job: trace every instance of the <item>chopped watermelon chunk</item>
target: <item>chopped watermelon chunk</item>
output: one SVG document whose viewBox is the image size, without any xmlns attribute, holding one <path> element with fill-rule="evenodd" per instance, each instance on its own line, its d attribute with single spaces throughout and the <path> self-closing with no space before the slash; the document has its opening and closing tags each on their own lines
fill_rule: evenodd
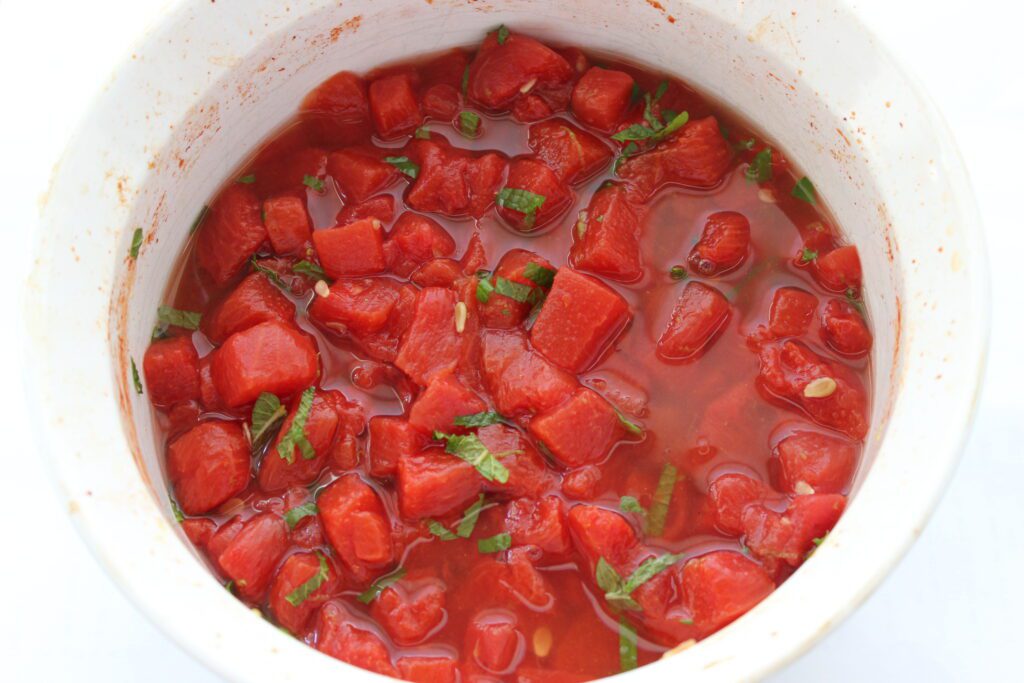
<svg viewBox="0 0 1024 683">
<path fill-rule="evenodd" d="M 727 551 L 715 551 L 687 561 L 683 571 L 683 584 L 684 597 L 696 626 L 706 635 L 718 630 L 743 615 L 773 591 L 775 587 L 773 580 L 758 564 L 738 553 Z"/>
<path fill-rule="evenodd" d="M 402 341 L 395 364 L 420 386 L 427 386 L 433 378 L 444 372 L 455 370 L 469 340 L 469 335 L 460 334 L 455 327 L 455 308 L 458 298 L 456 293 L 447 289 L 428 287 L 417 294 L 413 320 Z"/>
<path fill-rule="evenodd" d="M 286 523 L 281 517 L 273 513 L 264 513 L 253 517 L 244 523 L 219 555 L 217 561 L 219 566 L 234 583 L 235 590 L 240 597 L 251 602 L 256 602 L 263 596 L 271 581 L 278 563 L 288 548 L 288 536 Z"/>
<path fill-rule="evenodd" d="M 212 420 L 197 425 L 170 443 L 167 454 L 167 464 L 168 476 L 174 489 L 176 498 L 182 511 L 190 515 L 206 514 L 245 489 L 250 476 L 250 463 L 249 446 L 239 422 Z"/>
<path fill-rule="evenodd" d="M 335 593 L 340 582 L 340 578 L 330 559 L 320 553 L 304 552 L 289 556 L 278 571 L 270 587 L 268 605 L 278 623 L 294 635 L 302 635 L 314 612 Z M 321 557 L 327 564 L 327 578 L 311 593 L 296 606 L 287 600 L 288 596 L 319 574 L 321 570 Z"/>
<path fill-rule="evenodd" d="M 387 644 L 377 633 L 374 627 L 356 618 L 341 601 L 332 601 L 324 604 L 318 613 L 316 627 L 317 635 L 316 648 L 322 652 L 343 662 L 386 676 L 397 677 L 398 673 L 392 664 Z"/>
<path fill-rule="evenodd" d="M 619 174 L 645 201 L 664 185 L 680 185 L 685 187 L 708 188 L 715 186 L 721 181 L 733 158 L 733 153 L 719 130 L 717 121 L 711 116 L 688 123 L 673 136 L 657 145 L 653 150 L 627 158 L 619 167 Z"/>
<path fill-rule="evenodd" d="M 830 348 L 844 355 L 855 357 L 862 356 L 868 352 L 872 345 L 872 336 L 863 317 L 850 303 L 837 299 L 831 299 L 826 305 L 822 315 L 821 337 Z"/>
<path fill-rule="evenodd" d="M 364 147 L 352 147 L 333 152 L 329 156 L 327 162 L 327 172 L 333 179 L 347 202 L 361 202 L 373 195 L 385 190 L 399 179 L 400 173 L 396 167 L 383 160 L 383 150 Z"/>
<path fill-rule="evenodd" d="M 415 428 L 428 435 L 436 431 L 451 432 L 454 426 L 454 419 L 459 416 L 475 414 L 486 409 L 486 403 L 450 373 L 444 373 L 436 376 L 414 402 L 409 411 L 409 423 Z"/>
<path fill-rule="evenodd" d="M 423 120 L 414 89 L 411 75 L 407 73 L 400 73 L 379 78 L 371 83 L 369 89 L 369 109 L 377 134 L 383 139 L 392 139 L 412 132 Z"/>
<path fill-rule="evenodd" d="M 508 178 L 498 197 L 498 213 L 512 228 L 521 232 L 530 232 L 546 225 L 561 216 L 571 203 L 573 198 L 571 192 L 552 170 L 542 161 L 526 157 L 522 157 L 512 160 L 508 167 Z"/>
<path fill-rule="evenodd" d="M 309 121 L 319 143 L 333 146 L 346 145 L 365 140 L 372 132 L 369 115 L 369 109 L 366 85 L 360 77 L 350 72 L 340 72 L 323 82 L 304 99 L 301 105 L 301 111 L 304 119 Z"/>
<path fill-rule="evenodd" d="M 456 249 L 455 241 L 443 227 L 431 218 L 410 212 L 404 212 L 399 217 L 384 243 L 389 269 L 399 277 L 407 277 L 420 265 L 432 259 L 452 256 Z"/>
<path fill-rule="evenodd" d="M 570 467 L 593 463 L 603 459 L 625 434 L 623 425 L 614 407 L 594 391 L 585 388 L 580 390 L 562 405 L 533 419 L 530 424 L 530 432 L 544 444 L 558 461 Z"/>
<path fill-rule="evenodd" d="M 717 289 L 695 281 L 687 284 L 672 312 L 670 320 L 657 345 L 656 354 L 662 359 L 668 361 L 688 361 L 697 357 L 705 351 L 716 336 L 725 328 L 731 315 L 731 308 L 727 299 Z"/>
<path fill-rule="evenodd" d="M 634 282 L 642 277 L 643 271 L 639 242 L 640 220 L 640 210 L 629 199 L 626 191 L 615 185 L 609 185 L 601 188 L 595 193 L 587 210 L 585 221 L 577 224 L 569 260 L 575 268 L 588 271 L 623 282 Z"/>
<path fill-rule="evenodd" d="M 348 474 L 333 482 L 322 491 L 317 500 L 321 523 L 326 536 L 337 555 L 348 571 L 360 582 L 366 582 L 395 560 L 395 553 L 390 520 L 378 493 L 355 474 Z"/>
<path fill-rule="evenodd" d="M 320 263 L 326 274 L 333 279 L 374 274 L 384 271 L 387 266 L 383 245 L 383 235 L 380 221 L 375 218 L 368 218 L 346 225 L 313 232 L 313 240 Z"/>
<path fill-rule="evenodd" d="M 254 190 L 247 184 L 235 183 L 224 190 L 211 207 L 199 227 L 196 248 L 198 264 L 217 286 L 224 285 L 236 275 L 267 238 L 267 233 L 260 215 L 260 202 Z"/>
<path fill-rule="evenodd" d="M 522 249 L 512 249 L 503 256 L 488 283 L 494 291 L 487 290 L 486 301 L 478 303 L 481 323 L 485 328 L 506 329 L 516 327 L 529 316 L 532 309 L 543 297 L 543 290 L 551 284 L 541 287 L 536 280 L 526 277 L 528 267 L 535 278 L 542 279 L 555 273 L 555 267 L 546 259 L 532 252 Z M 499 278 L 514 284 L 508 289 L 498 283 Z"/>
<path fill-rule="evenodd" d="M 494 33 L 488 35 L 470 66 L 467 93 L 470 100 L 489 110 L 498 111 L 511 109 L 516 99 L 531 91 L 541 92 L 568 86 L 574 75 L 573 70 L 562 56 L 533 38 L 512 32 L 501 45 Z"/>
<path fill-rule="evenodd" d="M 281 255 L 298 254 L 311 238 L 311 222 L 304 200 L 292 195 L 284 195 L 268 199 L 263 202 L 263 212 L 265 228 L 275 253 Z"/>
<path fill-rule="evenodd" d="M 782 514 L 762 505 L 754 505 L 747 507 L 743 514 L 743 522 L 746 544 L 755 556 L 769 563 L 782 562 L 794 567 L 799 566 L 815 546 L 815 539 L 822 539 L 833 527 L 845 508 L 846 497 L 836 494 L 811 494 L 797 496 Z"/>
<path fill-rule="evenodd" d="M 315 341 L 308 335 L 291 326 L 275 321 L 268 321 L 234 334 L 214 353 L 211 370 L 215 388 L 227 407 L 239 407 L 255 401 L 262 392 L 269 392 L 282 397 L 291 395 L 311 385 L 319 373 L 318 354 Z"/>
<path fill-rule="evenodd" d="M 287 324 L 294 320 L 295 305 L 262 273 L 253 273 L 248 276 L 226 297 L 210 311 L 203 315 L 201 322 L 201 330 L 214 344 L 219 344 L 232 335 L 263 322 L 276 321 Z"/>
<path fill-rule="evenodd" d="M 528 348 L 525 336 L 520 330 L 504 332 L 484 332 L 481 336 L 482 370 L 485 381 L 497 408 L 504 415 L 513 416 L 528 412 L 534 413 L 548 410 L 562 403 L 573 393 L 578 385 L 574 377 L 548 361 L 542 356 Z"/>
<path fill-rule="evenodd" d="M 635 82 L 628 73 L 594 66 L 587 70 L 576 84 L 572 94 L 572 113 L 585 124 L 602 131 L 609 132 L 621 121 L 630 105 Z"/>
<path fill-rule="evenodd" d="M 780 470 L 780 483 L 783 490 L 795 493 L 843 493 L 849 485 L 857 463 L 858 445 L 840 437 L 809 431 L 796 431 L 779 442 L 775 448 Z"/>
<path fill-rule="evenodd" d="M 552 119 L 532 125 L 529 130 L 528 144 L 536 157 L 552 169 L 558 179 L 565 183 L 574 184 L 587 180 L 608 165 L 613 155 L 612 150 L 597 137 L 564 119 Z"/>
<path fill-rule="evenodd" d="M 158 406 L 166 406 L 201 398 L 200 361 L 190 336 L 179 336 L 153 342 L 146 350 L 143 360 L 143 372 L 151 401 Z"/>
<path fill-rule="evenodd" d="M 375 477 L 393 476 L 397 470 L 398 462 L 403 458 L 410 457 L 420 450 L 428 440 L 421 431 L 413 427 L 406 418 L 399 416 L 374 416 L 369 421 L 370 440 L 368 449 L 369 459 L 369 473 Z"/>
<path fill-rule="evenodd" d="M 813 320 L 819 302 L 815 295 L 800 288 L 794 287 L 781 287 L 774 292 L 769 314 L 769 330 L 776 338 L 787 337 L 795 337 L 805 334 Z"/>
<path fill-rule="evenodd" d="M 399 508 L 404 519 L 415 520 L 427 517 L 438 517 L 463 509 L 479 495 L 483 481 L 472 465 L 438 448 L 431 448 L 409 457 L 399 459 L 397 471 L 397 485 Z"/>
<path fill-rule="evenodd" d="M 415 582 L 406 580 L 400 581 L 384 589 L 371 605 L 371 614 L 384 628 L 398 645 L 413 645 L 421 642 L 434 632 L 446 618 L 444 585 L 438 579 L 427 579 Z"/>
</svg>

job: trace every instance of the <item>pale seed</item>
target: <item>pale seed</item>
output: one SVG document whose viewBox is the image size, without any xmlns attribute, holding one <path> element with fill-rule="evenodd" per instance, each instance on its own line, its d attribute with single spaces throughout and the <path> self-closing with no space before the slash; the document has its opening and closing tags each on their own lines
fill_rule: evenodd
<svg viewBox="0 0 1024 683">
<path fill-rule="evenodd" d="M 535 85 L 537 83 L 537 79 L 535 78 L 529 81 L 520 88 L 520 93 L 524 94 L 528 93 Z"/>
<path fill-rule="evenodd" d="M 318 280 L 314 286 L 314 290 L 317 295 L 324 298 L 328 297 L 330 293 L 329 287 L 324 280 Z"/>
<path fill-rule="evenodd" d="M 456 303 L 454 308 L 455 328 L 457 333 L 461 333 L 464 331 L 467 319 L 468 312 L 467 305 L 461 301 Z"/>
<path fill-rule="evenodd" d="M 758 191 L 758 196 L 759 200 L 763 202 L 772 204 L 777 203 L 777 199 L 774 192 L 771 188 L 760 188 Z"/>
<path fill-rule="evenodd" d="M 372 227 L 379 230 L 382 226 L 381 220 L 374 218 L 371 223 Z"/>
<path fill-rule="evenodd" d="M 545 626 L 542 626 L 533 632 L 532 643 L 535 655 L 542 658 L 547 656 L 551 650 L 553 642 L 553 635 L 551 629 Z"/>
<path fill-rule="evenodd" d="M 578 215 L 578 219 L 576 225 L 576 230 L 578 238 L 582 239 L 585 235 L 588 218 L 588 212 L 585 210 L 581 210 Z"/>
<path fill-rule="evenodd" d="M 805 387 L 803 393 L 806 398 L 825 398 L 832 395 L 837 390 L 837 383 L 832 377 L 820 377 L 808 383 Z"/>
<path fill-rule="evenodd" d="M 798 495 L 810 495 L 815 493 L 814 488 L 804 481 L 800 479 L 794 486 L 794 492 Z"/>
</svg>

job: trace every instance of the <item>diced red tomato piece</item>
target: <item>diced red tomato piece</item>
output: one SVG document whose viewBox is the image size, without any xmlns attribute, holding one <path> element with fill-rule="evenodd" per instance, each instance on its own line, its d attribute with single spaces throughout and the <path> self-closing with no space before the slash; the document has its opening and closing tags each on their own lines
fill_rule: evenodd
<svg viewBox="0 0 1024 683">
<path fill-rule="evenodd" d="M 853 246 L 847 246 L 838 248 L 821 255 L 813 261 L 814 266 L 813 271 L 816 275 L 819 283 L 825 288 L 834 292 L 845 292 L 851 290 L 855 293 L 860 292 L 862 272 L 857 248 Z"/>
<path fill-rule="evenodd" d="M 626 326 L 631 316 L 628 304 L 617 292 L 595 279 L 564 267 L 558 270 L 551 290 L 531 331 L 531 344 L 553 362 L 572 372 L 581 372 L 595 362 Z"/>
<path fill-rule="evenodd" d="M 420 386 L 427 386 L 434 377 L 446 371 L 455 370 L 469 337 L 459 333 L 455 325 L 455 307 L 458 297 L 452 290 L 431 287 L 422 290 L 417 294 L 413 321 L 402 341 L 395 364 Z"/>
<path fill-rule="evenodd" d="M 529 145 L 536 157 L 552 169 L 558 179 L 565 183 L 573 184 L 587 180 L 605 167 L 610 162 L 613 155 L 612 150 L 597 137 L 563 119 L 553 119 L 531 125 L 529 131 Z"/>
<path fill-rule="evenodd" d="M 534 291 L 539 284 L 526 276 L 525 271 L 528 265 L 532 263 L 537 267 L 553 273 L 556 269 L 548 260 L 532 252 L 522 249 L 512 249 L 503 256 L 489 281 L 492 286 L 496 286 L 499 278 L 530 288 L 524 302 L 501 293 L 498 288 L 490 292 L 486 302 L 480 302 L 478 306 L 482 325 L 489 328 L 506 329 L 516 327 L 528 317 L 533 306 L 542 298 L 542 291 Z"/>
<path fill-rule="evenodd" d="M 515 121 L 523 123 L 531 123 L 547 118 L 555 113 L 549 103 L 537 95 L 530 93 L 516 99 L 511 110 L 512 116 Z"/>
<path fill-rule="evenodd" d="M 577 81 L 572 94 L 572 110 L 577 119 L 589 126 L 605 132 L 611 131 L 622 119 L 630 105 L 635 81 L 629 74 L 621 71 L 611 70 L 593 66 Z"/>
<path fill-rule="evenodd" d="M 299 253 L 311 238 L 311 223 L 304 200 L 290 194 L 266 199 L 263 203 L 263 212 L 265 227 L 275 254 L 288 255 Z"/>
<path fill-rule="evenodd" d="M 202 550 L 207 548 L 209 542 L 216 530 L 216 523 L 212 520 L 204 518 L 199 518 L 195 519 L 183 519 L 180 524 L 184 533 L 188 539 L 193 545 Z"/>
<path fill-rule="evenodd" d="M 513 613 L 505 610 L 489 610 L 478 614 L 471 620 L 466 636 L 465 652 L 471 653 L 473 663 L 485 671 L 494 674 L 503 674 L 512 672 L 525 653 L 525 638 L 517 627 L 517 619 Z"/>
<path fill-rule="evenodd" d="M 860 379 L 848 368 L 840 363 L 827 361 L 799 342 L 788 341 L 762 345 L 760 352 L 759 385 L 772 396 L 798 406 L 820 424 L 836 429 L 855 439 L 861 439 L 866 435 L 868 427 L 868 409 L 866 392 Z M 814 380 L 823 380 L 816 385 L 809 387 Z"/>
<path fill-rule="evenodd" d="M 316 296 L 308 309 L 310 318 L 316 322 L 340 333 L 350 331 L 357 335 L 364 335 L 379 331 L 386 326 L 401 296 L 401 285 L 393 280 L 382 278 L 366 278 L 350 280 L 339 280 L 330 286 L 328 297 Z"/>
<path fill-rule="evenodd" d="M 395 211 L 395 199 L 390 195 L 378 195 L 357 203 L 348 203 L 339 211 L 335 219 L 336 225 L 346 225 L 367 218 L 376 218 L 384 224 L 388 224 L 393 220 Z"/>
<path fill-rule="evenodd" d="M 317 635 L 316 648 L 326 654 L 349 664 L 386 676 L 397 677 L 398 673 L 392 663 L 386 643 L 369 625 L 357 620 L 341 602 L 330 601 L 324 604 L 318 613 L 316 628 Z"/>
<path fill-rule="evenodd" d="M 386 189 L 398 180 L 400 173 L 396 167 L 382 159 L 382 151 L 375 148 L 353 147 L 333 152 L 328 156 L 327 173 L 332 177 L 345 198 L 346 202 L 360 202 Z"/>
<path fill-rule="evenodd" d="M 422 110 L 427 116 L 441 120 L 452 120 L 460 110 L 461 102 L 461 95 L 457 87 L 446 84 L 437 84 L 427 88 L 424 92 L 422 98 Z"/>
<path fill-rule="evenodd" d="M 260 202 L 254 190 L 247 184 L 235 183 L 224 190 L 212 205 L 199 227 L 196 248 L 198 263 L 216 285 L 224 285 L 236 275 L 267 238 L 267 233 L 260 215 Z"/>
<path fill-rule="evenodd" d="M 857 445 L 841 438 L 817 432 L 798 431 L 781 440 L 774 449 L 780 468 L 780 482 L 783 490 L 794 493 L 807 493 L 805 486 L 817 493 L 842 493 L 850 483 L 857 463 L 858 449 Z"/>
<path fill-rule="evenodd" d="M 282 518 L 273 513 L 262 513 L 245 522 L 219 555 L 217 562 L 226 575 L 234 582 L 234 589 L 241 598 L 254 602 L 262 597 L 271 581 L 278 563 L 288 548 L 287 526 Z"/>
<path fill-rule="evenodd" d="M 559 405 L 571 395 L 578 385 L 574 377 L 552 364 L 539 354 L 528 349 L 524 334 L 518 330 L 506 332 L 486 332 L 481 335 L 482 369 L 485 381 L 497 408 L 503 415 L 512 416 L 528 412 L 542 412 Z"/>
<path fill-rule="evenodd" d="M 190 515 L 206 514 L 243 490 L 249 480 L 250 468 L 249 446 L 239 423 L 217 420 L 212 420 L 199 424 L 170 443 L 167 454 L 168 477 L 172 483 L 178 503 L 182 511 Z"/>
<path fill-rule="evenodd" d="M 427 517 L 439 517 L 464 508 L 480 493 L 483 481 L 472 465 L 440 449 L 426 449 L 414 456 L 401 458 L 398 463 L 397 474 L 397 486 L 399 506 L 403 519 L 415 520 Z"/>
<path fill-rule="evenodd" d="M 268 603 L 271 611 L 279 624 L 293 634 L 301 635 L 314 612 L 337 591 L 340 577 L 329 559 L 320 553 L 306 553 L 294 554 L 288 557 L 278 571 L 270 587 Z M 297 605 L 293 604 L 287 598 L 301 586 L 321 573 L 321 557 L 326 564 L 327 569 L 326 579 Z"/>
<path fill-rule="evenodd" d="M 571 467 L 592 463 L 603 459 L 624 435 L 624 429 L 616 411 L 607 401 L 594 391 L 584 388 L 560 406 L 533 419 L 530 424 L 530 432 L 545 445 L 559 462 Z"/>
<path fill-rule="evenodd" d="M 383 272 L 387 266 L 383 245 L 383 233 L 380 220 L 369 217 L 347 225 L 313 232 L 313 240 L 321 266 L 327 275 L 334 279 L 367 275 Z"/>
<path fill-rule="evenodd" d="M 572 194 L 566 186 L 546 164 L 533 158 L 523 157 L 512 160 L 508 168 L 508 178 L 503 191 L 516 190 L 543 197 L 543 204 L 529 212 L 524 212 L 512 207 L 517 205 L 510 200 L 498 205 L 497 211 L 511 227 L 521 232 L 530 232 L 538 229 L 558 218 L 568 207 L 572 200 Z"/>
<path fill-rule="evenodd" d="M 726 534 L 737 536 L 743 533 L 743 525 L 742 520 L 743 512 L 747 506 L 762 500 L 766 487 L 760 482 L 746 475 L 737 473 L 730 473 L 718 477 L 710 484 L 708 493 L 715 510 L 716 526 Z"/>
<path fill-rule="evenodd" d="M 721 181 L 733 158 L 733 153 L 719 130 L 715 117 L 709 117 L 689 122 L 676 134 L 656 146 L 653 150 L 627 158 L 620 166 L 618 173 L 637 191 L 641 199 L 645 201 L 664 185 L 679 185 L 698 188 L 711 188 Z"/>
<path fill-rule="evenodd" d="M 509 472 L 508 481 L 503 484 L 497 481 L 485 482 L 484 487 L 486 491 L 499 493 L 512 498 L 528 497 L 535 498 L 547 493 L 556 486 L 556 480 L 540 453 L 518 431 L 501 423 L 480 428 L 477 432 L 478 439 L 496 456 Z"/>
<path fill-rule="evenodd" d="M 796 287 L 784 287 L 777 289 L 774 293 L 769 315 L 769 331 L 776 337 L 797 337 L 806 333 L 813 319 L 818 303 L 817 297 L 811 293 Z"/>
<path fill-rule="evenodd" d="M 411 425 L 406 418 L 398 416 L 373 416 L 369 422 L 370 441 L 368 450 L 370 474 L 376 477 L 392 476 L 396 473 L 399 460 L 413 455 L 423 447 L 428 439 L 418 430 Z"/>
<path fill-rule="evenodd" d="M 480 217 L 492 204 L 496 194 L 501 187 L 506 164 L 504 156 L 489 152 L 475 158 L 470 152 L 453 148 L 435 141 L 433 135 L 431 140 L 416 140 L 417 145 L 409 150 L 410 158 L 419 163 L 420 169 L 405 198 L 408 206 L 418 211 L 438 213 L 453 217 L 469 216 Z"/>
<path fill-rule="evenodd" d="M 399 73 L 374 80 L 369 87 L 369 108 L 376 131 L 381 138 L 390 139 L 410 133 L 422 123 L 423 117 L 420 111 L 410 74 L 406 73 Z"/>
<path fill-rule="evenodd" d="M 234 334 L 214 353 L 211 370 L 216 389 L 227 407 L 239 407 L 255 401 L 263 391 L 280 396 L 288 396 L 311 385 L 319 373 L 316 343 L 310 336 L 288 325 L 275 321 L 268 321 Z"/>
<path fill-rule="evenodd" d="M 153 342 L 146 350 L 143 360 L 143 370 L 150 398 L 155 406 L 168 406 L 177 403 L 200 398 L 200 361 L 190 336 L 179 336 Z"/>
<path fill-rule="evenodd" d="M 568 518 L 572 537 L 577 550 L 589 561 L 592 567 L 596 565 L 598 559 L 602 557 L 620 572 L 630 565 L 641 548 L 636 532 L 623 515 L 601 507 L 580 504 L 573 506 L 569 511 Z"/>
<path fill-rule="evenodd" d="M 443 227 L 431 218 L 410 212 L 404 212 L 400 216 L 388 236 L 384 245 L 389 269 L 399 277 L 407 277 L 420 265 L 431 259 L 451 256 L 456 250 L 455 241 Z"/>
<path fill-rule="evenodd" d="M 323 489 L 317 501 L 322 528 L 337 556 L 349 571 L 361 582 L 370 579 L 376 571 L 391 564 L 395 556 L 390 522 L 386 511 L 376 491 L 354 474 L 347 474 Z"/>
<path fill-rule="evenodd" d="M 660 359 L 668 361 L 688 361 L 697 357 L 705 351 L 713 340 L 726 326 L 731 316 L 731 308 L 727 299 L 717 289 L 695 281 L 687 284 L 673 310 L 669 323 L 658 342 L 656 352 Z"/>
<path fill-rule="evenodd" d="M 744 614 L 776 589 L 772 578 L 758 564 L 738 553 L 729 551 L 715 551 L 687 561 L 683 571 L 683 584 L 684 598 L 689 607 L 695 623 L 703 634 L 709 634 L 725 626 Z"/>
<path fill-rule="evenodd" d="M 436 376 L 414 402 L 409 411 L 409 424 L 425 434 L 431 434 L 435 431 L 451 432 L 455 417 L 474 414 L 486 410 L 486 403 L 450 373 L 444 373 Z"/>
<path fill-rule="evenodd" d="M 537 500 L 522 498 L 513 500 L 506 509 L 505 526 L 511 536 L 515 546 L 530 545 L 536 546 L 546 553 L 558 556 L 568 552 L 571 543 L 564 506 L 560 499 L 554 496 L 550 496 Z"/>
<path fill-rule="evenodd" d="M 258 474 L 258 481 L 261 488 L 268 492 L 280 491 L 296 485 L 306 485 L 314 481 L 327 464 L 327 457 L 338 435 L 346 431 L 334 406 L 337 401 L 349 403 L 342 393 L 335 390 L 327 392 L 318 390 L 314 394 L 312 406 L 303 430 L 315 454 L 314 458 L 306 459 L 300 450 L 293 445 L 290 454 L 291 462 L 285 457 L 281 457 L 279 447 L 294 421 L 300 403 L 299 396 L 292 400 L 292 406 L 277 435 L 261 461 Z"/>
<path fill-rule="evenodd" d="M 459 679 L 459 670 L 457 662 L 453 657 L 440 655 L 436 656 L 419 656 L 407 655 L 398 659 L 397 665 L 401 679 L 415 683 L 456 683 Z"/>
<path fill-rule="evenodd" d="M 643 272 L 639 241 L 640 221 L 639 209 L 631 203 L 626 192 L 617 185 L 601 187 L 594 195 L 586 212 L 586 220 L 576 226 L 570 260 L 574 267 L 624 282 L 632 282 L 642 278 Z"/>
<path fill-rule="evenodd" d="M 294 320 L 295 306 L 264 274 L 257 272 L 249 275 L 226 297 L 210 311 L 203 315 L 200 328 L 213 343 L 220 344 L 230 336 L 260 323 L 270 321 L 289 323 Z"/>
<path fill-rule="evenodd" d="M 469 99 L 488 109 L 496 111 L 510 109 L 515 99 L 531 91 L 552 89 L 567 85 L 574 76 L 572 68 L 562 56 L 534 39 L 517 33 L 510 34 L 504 42 L 499 44 L 496 34 L 488 35 L 470 66 L 467 92 Z"/>
<path fill-rule="evenodd" d="M 748 219 L 740 213 L 731 211 L 724 211 L 711 214 L 707 219 L 699 240 L 690 253 L 688 263 L 695 272 L 705 277 L 721 274 L 734 269 L 742 263 L 748 254 L 750 238 L 750 225 Z"/>
<path fill-rule="evenodd" d="M 822 315 L 822 322 L 821 333 L 822 338 L 829 347 L 842 354 L 855 357 L 864 355 L 870 350 L 872 343 L 872 336 L 862 316 L 850 303 L 837 299 L 832 299 L 826 305 Z"/>
<path fill-rule="evenodd" d="M 753 505 L 746 508 L 743 515 L 746 544 L 758 558 L 781 561 L 795 567 L 800 565 L 815 546 L 814 540 L 823 538 L 832 528 L 845 508 L 846 497 L 835 494 L 812 494 L 797 496 L 782 514 L 761 505 Z"/>
<path fill-rule="evenodd" d="M 337 145 L 347 145 L 366 139 L 371 132 L 366 85 L 361 78 L 349 72 L 341 72 L 329 78 L 309 94 L 302 102 L 301 109 L 305 119 L 312 121 L 320 142 L 324 144 Z"/>
<path fill-rule="evenodd" d="M 429 579 L 422 582 L 400 581 L 384 589 L 372 603 L 371 614 L 399 645 L 413 645 L 422 641 L 440 626 L 445 617 L 445 593 L 443 585 L 438 581 Z"/>
<path fill-rule="evenodd" d="M 564 476 L 562 483 L 562 491 L 567 497 L 577 500 L 592 500 L 597 496 L 601 481 L 601 471 L 599 467 L 592 465 L 588 465 L 568 471 Z"/>
</svg>

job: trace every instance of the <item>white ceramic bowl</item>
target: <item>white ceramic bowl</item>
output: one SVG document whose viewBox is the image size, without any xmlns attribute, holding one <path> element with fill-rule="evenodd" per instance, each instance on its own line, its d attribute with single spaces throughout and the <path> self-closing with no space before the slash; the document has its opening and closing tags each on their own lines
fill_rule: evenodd
<svg viewBox="0 0 1024 683">
<path fill-rule="evenodd" d="M 370 680 L 374 675 L 337 662 L 280 633 L 229 595 L 199 561 L 171 517 L 149 405 L 132 390 L 129 359 L 141 360 L 161 297 L 196 213 L 228 172 L 291 113 L 304 93 L 338 69 L 361 71 L 385 62 L 479 41 L 486 30 L 503 23 L 546 39 L 619 53 L 677 74 L 763 127 L 809 175 L 862 255 L 868 308 L 875 325 L 873 423 L 866 462 L 846 514 L 815 556 L 775 593 L 736 623 L 677 656 L 628 674 L 632 679 L 670 675 L 676 680 L 728 681 L 757 678 L 799 655 L 866 598 L 919 534 L 954 468 L 969 425 L 985 360 L 988 298 L 982 238 L 967 178 L 948 132 L 931 104 L 841 2 L 792 0 L 783 11 L 771 0 L 620 1 L 602 0 L 377 0 L 218 3 L 190 0 L 178 5 L 159 26 L 144 36 L 95 103 L 63 157 L 45 208 L 28 306 L 32 412 L 72 515 L 97 556 L 119 585 L 163 630 L 218 672 L 236 681 Z M 126 258 L 134 227 L 143 226 L 147 237 L 137 264 Z"/>
</svg>

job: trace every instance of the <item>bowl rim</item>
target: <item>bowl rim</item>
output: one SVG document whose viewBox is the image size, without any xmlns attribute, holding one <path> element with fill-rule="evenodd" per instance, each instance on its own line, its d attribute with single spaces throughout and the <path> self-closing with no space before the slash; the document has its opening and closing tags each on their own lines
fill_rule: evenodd
<svg viewBox="0 0 1024 683">
<path fill-rule="evenodd" d="M 96 559 L 114 579 L 114 583 L 161 630 L 212 669 L 232 679 L 250 676 L 241 668 L 217 655 L 217 649 L 196 641 L 196 637 L 182 624 L 173 625 L 162 619 L 164 596 L 156 597 L 131 577 L 132 562 L 128 562 L 105 525 L 110 520 L 106 511 L 88 504 L 72 493 L 80 483 L 80 472 L 70 472 L 65 461 L 55 457 L 53 450 L 59 444 L 50 437 L 53 424 L 41 418 L 51 410 L 52 396 L 32 378 L 46 375 L 52 361 L 38 346 L 38 328 L 24 337 L 25 381 L 31 404 L 36 434 L 42 434 L 50 473 L 62 497 L 67 499 L 69 513 L 78 531 Z M 949 445 L 947 457 L 941 460 L 941 484 L 932 490 L 930 499 L 916 511 L 916 527 L 910 528 L 904 542 L 883 561 L 876 564 L 874 573 L 860 582 L 859 591 L 814 636 L 802 639 L 800 647 L 789 649 L 763 661 L 761 667 L 748 669 L 752 675 L 763 676 L 796 659 L 863 602 L 907 552 L 938 504 L 956 468 L 970 431 L 984 379 L 990 329 L 990 301 L 987 269 L 974 267 L 974 276 L 970 279 L 977 323 L 968 344 L 976 354 L 972 385 L 963 389 L 969 400 L 957 443 Z M 985 266 L 987 258 L 981 221 L 968 175 L 951 131 L 920 82 L 882 45 L 876 47 L 899 74 L 923 105 L 936 140 L 948 154 L 943 159 L 943 168 L 959 178 L 949 184 L 954 193 L 953 202 L 960 214 L 957 224 L 971 251 L 971 258 Z M 52 247 L 46 237 L 48 217 L 44 214 L 37 231 L 34 253 L 44 259 Z M 45 304 L 45 298 L 34 273 L 26 299 L 26 310 Z M 285 638 L 275 633 L 280 651 L 311 653 L 311 649 L 289 637 Z M 86 129 L 84 122 L 69 141 L 63 156 L 73 155 Z M 155 32 L 151 31 L 137 39 L 135 51 L 142 54 Z M 247 609 L 225 593 L 223 604 L 215 607 L 226 609 Z M 851 10 L 848 15 L 866 35 L 875 36 Z M 701 642 L 720 641 L 729 632 L 728 628 Z M 340 664 L 321 655 L 324 662 L 336 667 Z M 641 675 L 652 668 L 645 667 L 629 675 Z M 173 12 L 182 12 L 186 3 L 180 3 Z M 100 106 L 95 100 L 87 109 L 91 111 Z M 821 547 L 823 555 L 830 551 L 827 543 Z M 171 24 L 170 14 L 160 26 Z M 359 669 L 360 674 L 373 675 Z"/>
</svg>

